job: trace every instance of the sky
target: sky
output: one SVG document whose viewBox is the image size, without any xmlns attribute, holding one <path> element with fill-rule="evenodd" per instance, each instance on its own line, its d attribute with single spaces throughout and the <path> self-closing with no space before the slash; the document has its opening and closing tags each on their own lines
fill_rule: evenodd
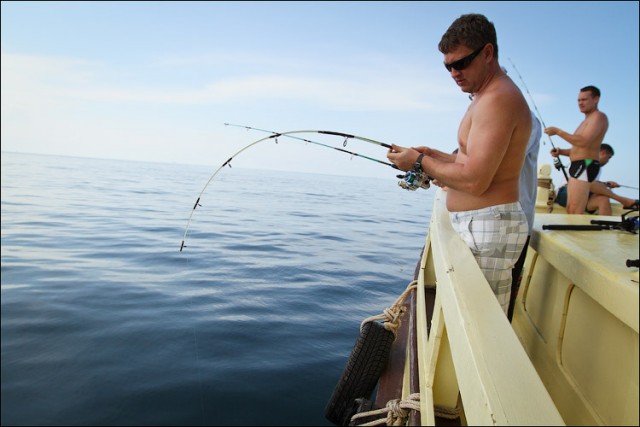
<svg viewBox="0 0 640 427">
<path fill-rule="evenodd" d="M 579 88 L 595 84 L 602 92 L 599 108 L 609 117 L 610 126 L 604 141 L 613 146 L 615 154 L 600 178 L 639 188 L 639 13 L 638 2 L 267 2 L 27 2 L 1 1 L 1 151 L 211 166 L 212 172 L 242 148 L 270 134 L 223 125 L 227 122 L 271 131 L 318 130 L 337 131 L 404 146 L 424 145 L 448 152 L 456 148 L 457 127 L 470 101 L 446 72 L 437 44 L 449 25 L 463 13 L 482 13 L 496 25 L 500 61 L 545 126 L 556 126 L 572 133 L 584 117 L 576 106 Z M 282 136 L 275 145 L 272 140 L 257 144 L 234 157 L 232 165 L 240 167 L 329 174 L 395 178 L 396 172 L 388 166 Z M 345 149 L 386 161 L 386 148 L 351 139 Z M 570 148 L 563 139 L 543 135 L 538 163 L 551 163 L 551 143 L 561 148 Z M 297 136 L 343 148 L 343 138 L 309 133 Z M 638 190 L 622 188 L 616 192 L 637 199 Z M 561 173 L 553 170 L 556 187 L 564 183 Z"/>
</svg>

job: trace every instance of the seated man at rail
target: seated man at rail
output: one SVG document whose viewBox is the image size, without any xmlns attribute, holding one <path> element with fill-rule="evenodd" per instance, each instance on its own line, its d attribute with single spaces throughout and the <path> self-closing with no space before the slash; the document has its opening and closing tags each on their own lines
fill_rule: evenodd
<svg viewBox="0 0 640 427">
<path fill-rule="evenodd" d="M 622 205 L 624 209 L 638 209 L 639 201 L 615 194 L 611 189 L 621 187 L 618 183 L 611 181 L 603 182 L 596 179 L 590 185 L 589 190 L 590 192 L 586 208 L 586 212 L 593 214 L 597 212 L 600 215 L 612 215 L 612 209 L 610 199 L 616 200 Z M 606 165 L 614 154 L 613 148 L 608 144 L 602 143 L 600 147 L 599 156 L 600 167 Z M 559 188 L 557 194 L 556 203 L 566 208 L 567 201 L 567 184 Z M 560 155 L 569 156 L 572 148 L 567 149 L 551 149 L 551 155 L 556 158 Z"/>
</svg>

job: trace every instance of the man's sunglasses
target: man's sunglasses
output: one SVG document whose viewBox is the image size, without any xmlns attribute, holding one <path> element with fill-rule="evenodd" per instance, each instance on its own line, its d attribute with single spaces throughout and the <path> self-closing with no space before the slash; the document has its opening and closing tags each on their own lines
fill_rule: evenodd
<svg viewBox="0 0 640 427">
<path fill-rule="evenodd" d="M 445 67 L 450 73 L 452 69 L 459 71 L 461 71 L 467 68 L 476 57 L 484 48 L 486 45 L 483 46 L 462 59 L 455 61 L 451 63 L 444 63 Z"/>
</svg>

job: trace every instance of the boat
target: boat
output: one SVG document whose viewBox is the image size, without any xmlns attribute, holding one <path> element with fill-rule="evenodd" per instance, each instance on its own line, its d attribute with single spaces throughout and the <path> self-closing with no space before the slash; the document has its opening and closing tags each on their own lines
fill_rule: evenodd
<svg viewBox="0 0 640 427">
<path fill-rule="evenodd" d="M 536 204 L 536 214 L 547 213 L 561 213 L 566 214 L 566 207 L 563 206 L 555 202 L 555 198 L 558 190 L 553 183 L 551 176 L 551 166 L 547 164 L 540 165 L 538 172 L 538 190 Z M 630 210 L 624 208 L 619 202 L 611 201 L 611 216 L 617 216 L 618 218 L 623 214 Z"/>
<path fill-rule="evenodd" d="M 401 302 L 405 308 L 385 369 L 380 376 L 374 399 L 355 414 L 352 423 L 378 418 L 378 423 L 404 425 L 639 425 L 639 363 L 638 332 L 639 312 L 638 233 L 618 227 L 587 230 L 592 220 L 618 224 L 626 218 L 619 216 L 570 215 L 554 204 L 549 164 L 539 168 L 536 215 L 512 322 L 508 320 L 483 276 L 471 252 L 451 227 L 445 204 L 446 193 L 440 188 L 435 195 L 432 215 L 415 287 Z M 561 229 L 548 229 L 551 224 Z"/>
</svg>

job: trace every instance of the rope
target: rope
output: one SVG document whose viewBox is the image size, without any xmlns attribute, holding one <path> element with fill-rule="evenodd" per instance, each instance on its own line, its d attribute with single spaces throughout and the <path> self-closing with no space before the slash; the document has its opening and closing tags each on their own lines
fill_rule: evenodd
<svg viewBox="0 0 640 427">
<path fill-rule="evenodd" d="M 386 414 L 386 417 L 359 425 L 364 426 L 376 426 L 380 425 L 397 426 L 401 426 L 406 425 L 411 410 L 420 411 L 420 393 L 415 393 L 408 396 L 407 400 L 394 399 L 387 402 L 386 407 L 381 409 L 355 414 L 351 419 L 351 423 L 360 418 Z"/>
<path fill-rule="evenodd" d="M 555 189 L 553 185 L 552 179 L 548 178 L 538 178 L 538 187 L 540 188 L 549 189 L 547 203 L 547 213 L 551 213 L 553 210 L 553 206 L 555 201 L 556 195 Z"/>
<path fill-rule="evenodd" d="M 552 187 L 549 191 L 549 194 L 547 202 L 547 213 L 551 213 L 553 212 L 553 208 L 556 196 L 555 190 Z"/>
<path fill-rule="evenodd" d="M 391 307 L 384 309 L 382 314 L 367 318 L 361 323 L 360 330 L 362 332 L 364 325 L 368 322 L 379 320 L 383 320 L 384 322 L 383 326 L 390 331 L 396 336 L 400 324 L 399 320 L 406 310 L 406 307 L 402 305 L 402 303 L 408 294 L 412 291 L 417 288 L 417 280 L 413 280 L 407 287 L 407 288 L 394 303 Z"/>
<path fill-rule="evenodd" d="M 439 406 L 434 406 L 434 414 L 436 417 L 448 419 L 456 419 L 460 417 L 460 408 L 458 407 L 454 408 L 450 408 Z"/>
<path fill-rule="evenodd" d="M 548 189 L 550 189 L 552 180 L 549 178 L 538 178 L 538 187 Z"/>
</svg>

